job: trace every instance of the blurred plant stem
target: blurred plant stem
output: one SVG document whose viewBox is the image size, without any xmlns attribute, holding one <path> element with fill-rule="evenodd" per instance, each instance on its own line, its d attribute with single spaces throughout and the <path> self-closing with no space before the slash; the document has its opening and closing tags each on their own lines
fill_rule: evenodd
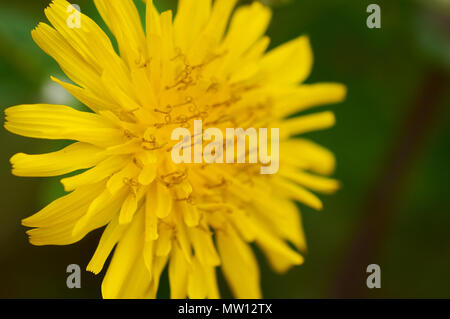
<svg viewBox="0 0 450 319">
<path fill-rule="evenodd" d="M 351 237 L 348 251 L 343 255 L 342 264 L 335 277 L 335 282 L 331 292 L 331 298 L 363 298 L 369 290 L 366 285 L 367 274 L 366 269 L 368 265 L 373 263 L 378 264 L 379 253 L 384 244 L 392 222 L 398 200 L 405 186 L 405 181 L 417 157 L 419 156 L 429 134 L 442 114 L 443 108 L 442 98 L 449 87 L 449 76 L 444 70 L 432 68 L 424 76 L 423 82 L 418 89 L 414 104 L 406 116 L 398 137 L 394 143 L 385 163 L 373 185 L 370 189 L 362 208 L 361 220 L 357 223 L 355 232 Z M 383 264 L 381 268 L 383 274 Z"/>
</svg>

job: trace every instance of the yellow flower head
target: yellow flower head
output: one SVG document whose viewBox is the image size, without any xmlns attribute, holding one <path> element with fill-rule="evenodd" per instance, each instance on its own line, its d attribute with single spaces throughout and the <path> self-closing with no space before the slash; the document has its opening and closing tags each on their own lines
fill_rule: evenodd
<svg viewBox="0 0 450 319">
<path fill-rule="evenodd" d="M 95 229 L 106 226 L 96 251 L 86 270 L 98 274 L 115 246 L 114 255 L 101 285 L 104 298 L 156 298 L 161 273 L 167 265 L 172 298 L 219 298 L 215 269 L 220 266 L 236 298 L 261 298 L 258 266 L 249 244 L 254 243 L 261 248 L 275 270 L 281 272 L 304 261 L 298 251 L 306 249 L 299 211 L 294 201 L 298 201 L 316 209 L 322 209 L 321 201 L 310 191 L 331 192 L 338 188 L 337 181 L 320 176 L 333 173 L 334 157 L 330 152 L 310 141 L 292 136 L 334 125 L 334 116 L 330 111 L 298 117 L 288 116 L 321 104 L 339 102 L 345 97 L 345 87 L 335 83 L 302 84 L 311 71 L 313 57 L 307 37 L 300 37 L 268 52 L 269 39 L 264 35 L 271 17 L 271 10 L 257 2 L 237 8 L 232 16 L 236 0 L 180 0 L 176 18 L 170 10 L 159 14 L 151 0 L 147 1 L 145 33 L 137 10 L 132 0 L 95 0 L 96 6 L 117 41 L 118 51 L 96 23 L 83 14 L 73 21 L 68 16 L 74 12 L 66 0 L 54 0 L 44 12 L 53 26 L 42 23 L 31 33 L 37 44 L 58 62 L 63 71 L 76 85 L 51 78 L 93 111 L 83 112 L 67 106 L 42 104 L 14 106 L 6 110 L 5 128 L 14 133 L 33 138 L 72 140 L 76 142 L 57 152 L 39 155 L 16 154 L 12 157 L 13 173 L 18 176 L 55 176 L 83 170 L 80 174 L 61 179 L 67 193 L 24 222 L 33 245 L 66 245 L 76 242 Z M 215 127 L 225 132 L 227 128 L 279 128 L 279 172 L 272 175 L 260 175 L 261 163 L 175 163 L 170 155 L 175 144 L 170 135 L 179 126 L 193 131 L 195 120 L 202 120 L 204 128 Z M 244 150 L 246 158 L 253 152 L 248 147 Z M 297 250 L 288 245 L 288 240 Z"/>
</svg>

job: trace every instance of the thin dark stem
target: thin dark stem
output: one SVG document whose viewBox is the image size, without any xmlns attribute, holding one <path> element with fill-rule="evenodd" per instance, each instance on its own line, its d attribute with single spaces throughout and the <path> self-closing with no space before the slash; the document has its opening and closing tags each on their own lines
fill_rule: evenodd
<svg viewBox="0 0 450 319">
<path fill-rule="evenodd" d="M 443 107 L 441 100 L 446 90 L 448 83 L 447 75 L 439 70 L 434 70 L 427 73 L 418 91 L 415 103 L 405 119 L 403 126 L 397 139 L 388 155 L 386 162 L 376 180 L 371 188 L 361 210 L 363 214 L 354 234 L 351 238 L 349 249 L 344 255 L 342 267 L 338 270 L 336 281 L 331 294 L 332 298 L 357 298 L 364 297 L 368 290 L 366 283 L 366 269 L 367 265 L 375 263 L 383 244 L 394 214 L 398 196 L 403 188 L 405 180 L 426 141 L 427 137 L 438 119 Z"/>
</svg>

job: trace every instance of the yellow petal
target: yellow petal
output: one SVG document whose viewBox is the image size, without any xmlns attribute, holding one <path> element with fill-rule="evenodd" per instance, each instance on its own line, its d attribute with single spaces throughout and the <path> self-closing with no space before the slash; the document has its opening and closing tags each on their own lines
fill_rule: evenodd
<svg viewBox="0 0 450 319">
<path fill-rule="evenodd" d="M 113 54 L 114 50 L 112 44 L 107 36 L 95 22 L 85 15 L 80 12 L 80 28 L 76 27 L 70 27 L 67 22 L 68 18 L 67 10 L 71 4 L 64 0 L 53 0 L 51 4 L 45 9 L 45 13 L 48 19 L 59 33 L 65 40 L 77 53 L 81 55 L 86 62 L 99 72 L 100 70 L 99 66 L 105 63 L 104 57 L 105 53 Z M 102 50 L 96 50 L 97 46 Z"/>
<path fill-rule="evenodd" d="M 149 289 L 145 295 L 144 298 L 152 298 L 150 299 L 156 298 L 156 296 L 159 286 L 160 276 L 166 265 L 168 260 L 168 256 L 164 256 L 162 257 L 155 257 L 153 262 L 152 271 L 152 281 Z"/>
<path fill-rule="evenodd" d="M 173 204 L 171 193 L 167 187 L 160 183 L 154 183 L 149 190 L 147 198 L 148 203 L 147 209 L 157 216 L 157 217 L 162 219 L 167 217 L 171 213 Z"/>
<path fill-rule="evenodd" d="M 172 249 L 172 240 L 173 232 L 171 228 L 165 224 L 161 224 L 159 227 L 159 236 L 156 242 L 156 256 L 162 257 L 163 256 L 168 256 Z"/>
<path fill-rule="evenodd" d="M 63 87 L 74 97 L 92 110 L 96 112 L 100 110 L 105 110 L 116 109 L 120 107 L 119 105 L 107 100 L 98 97 L 98 95 L 88 89 L 82 88 L 72 84 L 64 82 L 52 76 L 51 79 Z"/>
<path fill-rule="evenodd" d="M 207 288 L 207 297 L 210 299 L 218 299 L 220 298 L 220 294 L 217 282 L 216 269 L 215 267 L 208 266 L 202 265 L 205 283 Z"/>
<path fill-rule="evenodd" d="M 296 138 L 298 139 L 291 139 L 280 143 L 280 160 L 295 167 L 301 167 L 317 173 L 327 175 L 332 173 L 335 169 L 336 161 L 333 153 L 321 146 L 309 140 Z"/>
<path fill-rule="evenodd" d="M 153 204 L 153 200 L 151 197 L 151 191 L 148 191 L 146 196 L 145 211 L 145 238 L 147 242 L 152 241 L 158 239 L 159 236 L 158 231 L 158 218 L 152 206 Z"/>
<path fill-rule="evenodd" d="M 69 194 L 59 198 L 54 201 L 34 215 L 23 220 L 22 221 L 22 225 L 29 227 L 36 227 L 51 226 L 56 224 L 65 222 L 67 220 L 71 221 L 79 219 L 79 214 L 85 213 L 89 205 L 101 192 L 101 184 L 96 184 L 85 187 L 81 187 Z M 81 209 L 76 215 L 72 217 L 71 212 L 80 209 Z"/>
<path fill-rule="evenodd" d="M 306 242 L 302 224 L 300 212 L 296 204 L 290 200 L 281 200 L 273 198 L 272 197 L 270 205 L 256 205 L 257 211 L 249 217 L 249 222 L 255 230 L 255 238 L 257 237 L 258 229 L 252 221 L 256 217 L 259 222 L 264 224 L 266 228 L 270 229 L 276 235 L 284 239 L 288 240 L 296 246 L 296 248 L 302 251 L 306 251 Z"/>
<path fill-rule="evenodd" d="M 30 243 L 37 245 L 68 245 L 78 241 L 91 231 L 104 226 L 110 222 L 117 212 L 117 203 L 113 202 L 111 204 L 106 206 L 96 214 L 89 219 L 89 223 L 84 224 L 75 232 L 73 231 L 78 224 L 80 216 L 82 216 L 86 211 L 87 206 L 72 208 L 61 211 L 61 206 L 56 206 L 56 212 L 59 216 L 57 219 L 54 215 L 50 220 L 50 223 L 46 223 L 38 228 L 31 230 L 27 232 L 30 237 Z M 92 187 L 90 192 L 93 192 Z M 75 203 L 74 207 L 77 207 Z"/>
<path fill-rule="evenodd" d="M 259 269 L 256 260 L 250 247 L 244 242 L 243 242 L 232 228 L 233 227 L 228 227 L 226 233 L 218 232 L 217 237 L 217 244 L 222 262 L 222 269 L 227 280 L 235 297 L 241 299 L 257 299 L 261 298 L 261 295 L 259 279 Z"/>
<path fill-rule="evenodd" d="M 187 227 L 183 221 L 183 219 L 180 215 L 180 212 L 174 212 L 174 213 L 176 236 L 177 243 L 179 244 L 182 251 L 186 260 L 187 260 L 189 264 L 191 262 L 191 258 L 192 250 L 190 237 L 188 235 L 187 231 Z"/>
<path fill-rule="evenodd" d="M 217 41 L 221 39 L 224 33 L 230 17 L 233 9 L 238 1 L 236 0 L 216 0 L 212 10 L 211 17 L 205 30 L 206 34 L 214 36 Z"/>
<path fill-rule="evenodd" d="M 188 295 L 190 299 L 205 299 L 208 294 L 208 289 L 204 274 L 203 268 L 198 260 L 194 258 L 190 267 L 189 272 L 187 289 L 188 291 Z"/>
<path fill-rule="evenodd" d="M 138 201 L 136 193 L 130 192 L 123 203 L 121 209 L 119 216 L 119 223 L 122 224 L 127 224 L 131 222 L 136 211 L 138 207 Z"/>
<path fill-rule="evenodd" d="M 245 211 L 239 210 L 233 210 L 231 214 L 228 215 L 228 217 L 239 232 L 243 239 L 248 242 L 251 242 L 255 240 L 257 231 L 258 231 L 251 222 L 249 215 L 244 212 Z"/>
<path fill-rule="evenodd" d="M 93 272 L 95 274 L 101 273 L 103 266 L 115 245 L 121 238 L 126 226 L 119 225 L 117 217 L 111 221 L 103 232 L 102 236 L 95 252 L 92 258 L 87 267 L 87 271 Z"/>
<path fill-rule="evenodd" d="M 81 169 L 89 168 L 95 165 L 105 157 L 102 153 L 102 149 L 89 144 L 79 143 L 75 143 L 59 151 L 45 154 L 31 155 L 20 153 L 13 156 L 10 161 L 13 167 L 12 171 L 14 175 L 19 176 L 37 177 L 38 176 L 53 176 L 62 175 Z"/>
<path fill-rule="evenodd" d="M 323 207 L 322 203 L 319 198 L 312 193 L 308 191 L 302 187 L 297 185 L 282 178 L 278 177 L 274 177 L 273 182 L 274 186 L 278 192 L 283 195 L 296 200 L 305 204 L 317 210 L 321 210 Z"/>
<path fill-rule="evenodd" d="M 332 127 L 335 123 L 335 115 L 331 112 L 327 111 L 308 115 L 301 116 L 283 121 L 280 125 L 280 139 L 295 135 L 307 133 L 313 131 L 325 129 Z"/>
<path fill-rule="evenodd" d="M 174 40 L 174 34 L 172 18 L 172 11 L 169 10 L 162 13 L 160 17 L 161 25 L 161 41 L 162 39 L 161 48 L 161 52 L 162 62 L 161 67 L 162 77 L 161 82 L 170 87 L 173 83 L 172 82 L 175 77 L 175 71 L 173 67 L 173 62 L 171 61 L 175 55 Z"/>
<path fill-rule="evenodd" d="M 110 74 L 110 83 L 122 90 L 128 93 L 128 95 L 132 94 L 133 89 L 126 64 L 118 57 L 108 37 L 96 23 L 84 14 L 80 14 L 80 28 L 71 28 L 67 22 L 67 9 L 70 5 L 66 0 L 54 0 L 45 11 L 49 20 L 66 41 L 82 58 L 90 66 L 95 70 L 97 74 L 92 80 L 97 81 L 99 76 L 106 73 Z M 102 95 L 104 101 L 115 101 L 114 96 L 105 95 L 104 89 L 100 91 L 91 87 L 92 91 Z M 108 85 L 102 87 L 108 90 Z"/>
<path fill-rule="evenodd" d="M 284 177 L 299 184 L 315 191 L 326 193 L 332 193 L 338 190 L 340 185 L 337 180 L 315 175 L 302 171 L 286 167 L 280 170 L 279 174 Z"/>
<path fill-rule="evenodd" d="M 139 183 L 143 185 L 149 185 L 155 180 L 157 173 L 157 166 L 154 164 L 150 164 L 144 166 L 138 178 Z"/>
<path fill-rule="evenodd" d="M 178 3 L 178 9 L 174 24 L 175 35 L 177 44 L 180 48 L 184 52 L 192 46 L 199 35 L 208 22 L 211 12 L 211 0 L 180 0 Z"/>
<path fill-rule="evenodd" d="M 301 85 L 291 89 L 281 90 L 280 96 L 276 96 L 275 114 L 279 117 L 283 117 L 317 106 L 340 102 L 345 98 L 347 90 L 344 85 L 336 83 L 320 83 L 314 84 Z"/>
<path fill-rule="evenodd" d="M 217 46 L 222 39 L 231 14 L 238 0 L 216 0 L 214 3 L 209 21 L 194 45 L 189 56 L 190 60 L 189 62 L 193 64 L 203 63 L 205 58 L 211 53 L 212 49 Z"/>
<path fill-rule="evenodd" d="M 155 243 L 154 241 L 146 241 L 144 245 L 143 253 L 144 257 L 144 261 L 148 271 L 149 271 L 150 275 L 151 278 L 153 274 L 154 249 Z"/>
<path fill-rule="evenodd" d="M 110 96 L 122 107 L 125 112 L 130 112 L 138 109 L 141 107 L 135 94 L 133 90 L 125 90 L 120 86 L 121 82 L 119 79 L 119 81 L 112 70 L 104 70 L 101 76 L 101 80 L 109 96 Z"/>
<path fill-rule="evenodd" d="M 184 220 L 187 226 L 190 227 L 198 226 L 200 218 L 200 213 L 199 211 L 195 206 L 190 204 L 183 201 L 183 202 L 178 203 L 177 207 L 179 208 L 184 217 Z"/>
<path fill-rule="evenodd" d="M 258 2 L 255 2 L 251 5 L 239 7 L 234 14 L 230 24 L 230 27 L 224 40 L 222 46 L 227 49 L 227 53 L 223 67 L 225 70 L 230 68 L 235 65 L 238 58 L 242 55 L 260 39 L 264 34 L 269 24 L 271 17 L 271 12 L 269 8 L 264 6 Z"/>
<path fill-rule="evenodd" d="M 258 229 L 258 232 L 256 240 L 257 244 L 262 248 L 269 260 L 273 268 L 277 271 L 282 273 L 286 271 L 293 266 L 302 264 L 304 260 L 302 256 L 292 249 L 284 242 L 265 227 L 264 224 L 260 223 L 257 218 L 254 218 L 253 221 Z"/>
<path fill-rule="evenodd" d="M 232 72 L 231 76 L 230 83 L 237 83 L 250 80 L 253 78 L 257 79 L 257 75 L 260 69 L 259 63 L 261 58 L 268 47 L 270 43 L 269 37 L 265 36 L 259 40 L 243 55 L 239 61 L 238 60 L 233 68 L 232 66 Z"/>
<path fill-rule="evenodd" d="M 142 258 L 142 264 L 144 264 L 142 251 L 143 247 L 143 214 L 138 214 L 123 235 L 116 248 L 112 259 L 105 276 L 102 285 L 102 294 L 104 298 L 109 299 L 120 298 L 122 294 L 126 293 L 125 288 L 127 282 L 134 271 L 136 271 L 135 265 L 138 261 L 138 259 Z M 147 270 L 144 265 L 145 271 Z M 140 278 L 143 280 L 146 278 Z"/>
<path fill-rule="evenodd" d="M 303 82 L 309 75 L 311 71 L 313 63 L 313 55 L 309 40 L 307 36 L 302 36 L 276 48 L 271 51 L 263 58 L 261 71 L 266 77 L 268 82 L 280 84 L 291 84 Z"/>
<path fill-rule="evenodd" d="M 125 166 L 128 161 L 127 157 L 121 156 L 112 156 L 114 157 L 109 157 L 95 166 L 95 167 L 80 174 L 70 177 L 62 179 L 61 182 L 63 184 L 66 191 L 70 191 L 84 185 L 94 184 L 99 182 L 105 179 L 120 170 Z"/>
<path fill-rule="evenodd" d="M 13 133 L 33 138 L 52 139 L 61 139 L 76 140 L 102 147 L 115 144 L 124 139 L 124 134 L 111 123 L 100 116 L 92 113 L 78 111 L 68 106 L 40 104 L 34 105 L 23 105 L 11 107 L 5 110 L 6 117 L 5 128 Z"/>
<path fill-rule="evenodd" d="M 146 24 L 147 38 L 149 45 L 150 43 L 149 48 L 151 47 L 151 39 L 152 35 L 156 35 L 160 37 L 161 33 L 160 16 L 159 13 L 154 5 L 154 4 L 153 0 L 147 0 L 146 3 L 147 3 L 146 8 Z"/>
<path fill-rule="evenodd" d="M 118 42 L 121 54 L 126 58 L 130 67 L 136 67 L 144 61 L 148 59 L 146 47 L 145 35 L 141 24 L 141 20 L 138 12 L 132 0 L 111 1 L 109 0 L 95 0 L 96 5 L 103 18 L 116 38 Z"/>
<path fill-rule="evenodd" d="M 100 73 L 93 66 L 86 62 L 80 54 L 72 47 L 64 39 L 55 29 L 44 23 L 40 23 L 31 33 L 34 40 L 39 46 L 45 52 L 56 60 L 66 75 L 74 82 L 85 88 L 88 88 L 94 92 L 100 97 L 106 100 L 109 100 L 108 96 L 100 80 Z"/>
<path fill-rule="evenodd" d="M 118 298 L 125 299 L 142 299 L 147 298 L 146 296 L 150 288 L 153 283 L 152 278 L 152 274 L 148 270 L 145 264 L 144 258 L 142 254 L 140 254 L 132 267 L 132 269 L 123 284 L 121 288 L 121 292 Z"/>
<path fill-rule="evenodd" d="M 133 161 L 130 161 L 122 170 L 114 174 L 108 181 L 106 186 L 108 190 L 111 194 L 115 194 L 126 186 L 132 186 L 133 182 L 135 178 L 139 172 L 139 170 Z"/>
<path fill-rule="evenodd" d="M 203 264 L 211 266 L 218 266 L 220 263 L 220 259 L 217 252 L 212 239 L 212 233 L 209 232 L 209 230 L 197 227 L 189 228 L 189 233 L 195 252 L 195 254 L 199 261 Z"/>
<path fill-rule="evenodd" d="M 172 251 L 171 257 L 170 259 L 168 273 L 169 271 L 170 295 L 172 299 L 185 299 L 187 295 L 188 273 L 188 264 L 185 259 L 181 250 L 176 244 Z"/>
<path fill-rule="evenodd" d="M 110 194 L 103 183 L 102 188 L 103 192 L 99 195 L 92 201 L 84 215 L 80 218 L 74 226 L 72 232 L 74 236 L 84 232 L 87 228 L 88 230 L 90 226 L 97 217 L 103 213 L 113 216 L 116 213 L 118 213 L 127 194 L 128 193 L 124 191 L 114 194 Z"/>
</svg>

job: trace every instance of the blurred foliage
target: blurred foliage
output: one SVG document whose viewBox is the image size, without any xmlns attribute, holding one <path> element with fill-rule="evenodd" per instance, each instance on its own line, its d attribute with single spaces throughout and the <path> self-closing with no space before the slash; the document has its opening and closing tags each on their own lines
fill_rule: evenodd
<svg viewBox="0 0 450 319">
<path fill-rule="evenodd" d="M 273 47 L 302 34 L 309 34 L 315 54 L 315 67 L 309 82 L 332 81 L 345 83 L 350 90 L 346 102 L 332 108 L 337 114 L 337 126 L 331 130 L 307 135 L 334 151 L 338 160 L 336 177 L 342 181 L 344 187 L 335 195 L 324 197 L 325 210 L 319 213 L 302 207 L 304 224 L 309 245 L 305 264 L 282 276 L 274 274 L 261 257 L 264 296 L 271 298 L 317 298 L 329 296 L 337 271 L 361 214 L 360 207 L 379 171 L 409 109 L 413 105 L 418 87 L 430 67 L 448 71 L 450 61 L 448 0 L 414 1 L 410 0 L 378 1 L 382 9 L 382 28 L 378 30 L 366 28 L 366 6 L 374 1 L 296 0 L 282 1 L 266 0 L 275 10 L 269 33 Z M 450 180 L 448 165 L 450 157 L 450 94 L 448 90 L 444 101 L 445 107 L 408 179 L 407 187 L 403 191 L 381 254 L 373 262 L 382 265 L 382 289 L 367 292 L 367 297 L 450 297 L 450 237 L 448 233 L 450 222 L 450 192 L 445 182 Z M 86 266 L 95 249 L 100 232 L 96 231 L 77 244 L 66 247 L 32 247 L 27 241 L 24 228 L 20 224 L 21 219 L 32 214 L 63 192 L 57 179 L 23 179 L 10 175 L 9 157 L 17 152 L 37 153 L 58 149 L 61 142 L 38 142 L 13 135 L 0 130 L 1 155 L 0 192 L 3 206 L 0 216 L 0 262 L 1 276 L 0 297 L 99 298 L 102 277 L 83 272 L 82 289 L 69 291 L 65 286 L 67 264 L 75 263 Z M 4 1 L 0 0 L 0 93 L 2 109 L 15 104 L 49 102 L 42 99 L 42 89 L 48 82 L 49 74 L 60 75 L 59 67 L 33 43 L 29 32 L 44 18 L 43 10 L 49 0 Z M 81 9 L 106 29 L 91 0 L 78 0 Z M 154 0 L 160 10 L 175 8 L 174 0 Z M 161 297 L 167 297 L 168 289 L 165 277 Z M 143 2 L 137 1 L 139 8 L 143 10 Z M 80 106 L 71 99 L 70 105 Z"/>
</svg>

